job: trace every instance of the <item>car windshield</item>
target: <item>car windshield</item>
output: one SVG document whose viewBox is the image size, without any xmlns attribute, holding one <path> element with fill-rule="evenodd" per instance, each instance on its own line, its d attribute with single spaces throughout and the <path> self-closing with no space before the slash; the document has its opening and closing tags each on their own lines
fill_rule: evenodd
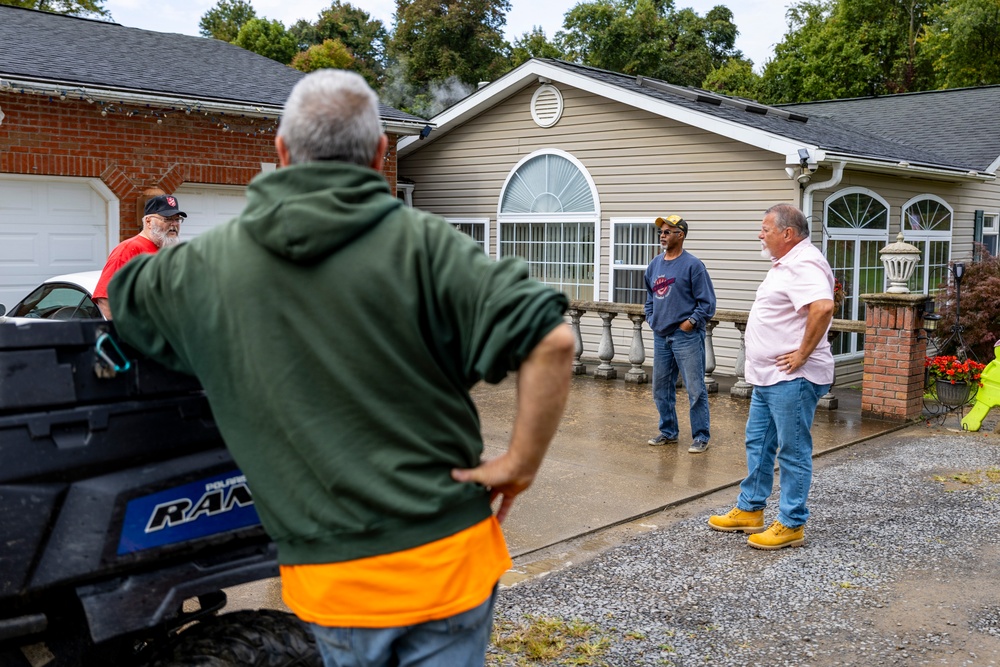
<svg viewBox="0 0 1000 667">
<path fill-rule="evenodd" d="M 99 309 L 86 292 L 77 286 L 60 283 L 52 283 L 39 286 L 9 313 L 9 317 L 33 318 L 57 320 L 82 319 L 102 319 Z"/>
</svg>

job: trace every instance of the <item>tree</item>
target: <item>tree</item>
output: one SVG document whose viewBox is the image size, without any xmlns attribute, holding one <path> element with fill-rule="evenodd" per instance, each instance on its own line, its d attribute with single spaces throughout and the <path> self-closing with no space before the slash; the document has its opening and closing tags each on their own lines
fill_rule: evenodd
<svg viewBox="0 0 1000 667">
<path fill-rule="evenodd" d="M 933 70 L 935 87 L 945 88 L 974 86 L 1000 83 L 1000 0 L 951 0 L 931 10 L 931 20 L 919 41 L 923 47 L 923 57 Z"/>
<path fill-rule="evenodd" d="M 918 37 L 927 24 L 929 10 L 945 0 L 804 0 L 788 9 L 789 31 L 775 49 L 775 57 L 765 65 L 763 84 L 773 102 L 792 102 L 887 94 L 928 89 L 933 85 L 931 70 L 918 57 Z"/>
<path fill-rule="evenodd" d="M 322 44 L 311 46 L 306 50 L 295 55 L 291 63 L 292 67 L 303 72 L 311 72 L 322 68 L 345 69 L 354 69 L 355 60 L 348 48 L 340 40 L 327 39 Z"/>
<path fill-rule="evenodd" d="M 754 100 L 759 100 L 762 96 L 761 88 L 762 82 L 761 76 L 755 73 L 752 68 L 752 61 L 734 58 L 729 60 L 719 68 L 713 69 L 702 83 L 700 88 L 713 92 Z"/>
<path fill-rule="evenodd" d="M 568 59 L 588 65 L 618 72 L 655 77 L 680 85 L 698 86 L 714 67 L 721 66 L 727 59 L 742 56 L 733 47 L 738 31 L 727 8 L 715 7 L 702 19 L 692 9 L 675 10 L 673 0 L 596 0 L 578 4 L 565 14 L 564 29 L 555 36 Z"/>
<path fill-rule="evenodd" d="M 202 36 L 215 38 L 227 42 L 234 43 L 241 28 L 249 21 L 258 17 L 254 9 L 247 0 L 220 0 L 217 4 L 203 15 L 199 22 L 199 31 Z"/>
<path fill-rule="evenodd" d="M 410 85 L 425 86 L 433 82 L 441 82 L 453 76 L 468 86 L 474 86 L 481 81 L 492 81 L 510 69 L 509 47 L 502 34 L 510 4 L 508 0 L 397 0 L 395 31 L 390 44 L 390 55 L 404 65 L 404 74 Z"/>
<path fill-rule="evenodd" d="M 237 36 L 233 43 L 243 48 L 286 65 L 290 63 L 297 52 L 295 39 L 290 35 L 280 21 L 254 18 L 248 21 L 241 27 Z"/>
<path fill-rule="evenodd" d="M 74 16 L 100 18 L 111 18 L 110 12 L 103 7 L 104 0 L 0 0 L 0 5 L 5 5 Z"/>
<path fill-rule="evenodd" d="M 362 75 L 374 89 L 381 85 L 386 66 L 386 44 L 388 40 L 388 33 L 383 23 L 373 18 L 366 12 L 340 0 L 334 0 L 330 7 L 322 11 L 314 24 L 301 19 L 288 32 L 296 39 L 299 50 L 304 50 L 314 45 L 319 45 L 328 40 L 334 40 L 346 47 L 352 58 L 353 64 L 350 68 Z"/>
<path fill-rule="evenodd" d="M 533 58 L 555 58 L 560 59 L 564 57 L 562 50 L 554 43 L 548 40 L 542 27 L 534 26 L 532 31 L 523 33 L 521 37 L 515 40 L 511 50 L 511 67 L 517 67 Z"/>
</svg>

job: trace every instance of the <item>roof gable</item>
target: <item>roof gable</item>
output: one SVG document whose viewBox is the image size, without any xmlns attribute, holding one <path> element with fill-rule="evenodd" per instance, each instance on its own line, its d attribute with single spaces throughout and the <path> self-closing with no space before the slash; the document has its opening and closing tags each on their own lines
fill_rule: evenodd
<svg viewBox="0 0 1000 667">
<path fill-rule="evenodd" d="M 928 174 L 939 173 L 950 178 L 983 177 L 969 172 L 980 168 L 966 160 L 855 127 L 822 115 L 811 115 L 798 110 L 762 105 L 755 102 L 669 84 L 658 80 L 626 75 L 551 59 L 534 59 L 513 70 L 432 119 L 438 128 L 428 139 L 434 139 L 528 86 L 551 81 L 583 90 L 750 145 L 785 156 L 787 164 L 799 164 L 799 149 L 809 150 L 810 162 L 828 160 L 870 163 L 889 170 L 919 169 Z M 400 142 L 401 157 L 422 145 L 412 137 Z"/>
</svg>

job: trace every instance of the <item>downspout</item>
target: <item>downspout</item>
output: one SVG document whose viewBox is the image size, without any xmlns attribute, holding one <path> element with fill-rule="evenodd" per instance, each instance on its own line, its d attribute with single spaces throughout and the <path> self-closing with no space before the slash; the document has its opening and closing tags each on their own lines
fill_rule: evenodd
<svg viewBox="0 0 1000 667">
<path fill-rule="evenodd" d="M 812 238 L 812 218 L 813 198 L 812 194 L 815 190 L 820 189 L 835 187 L 841 182 L 845 166 L 845 162 L 837 162 L 833 167 L 833 173 L 830 179 L 826 181 L 818 183 L 812 183 L 805 187 L 802 194 L 801 209 L 805 215 L 809 225 L 810 239 Z"/>
</svg>

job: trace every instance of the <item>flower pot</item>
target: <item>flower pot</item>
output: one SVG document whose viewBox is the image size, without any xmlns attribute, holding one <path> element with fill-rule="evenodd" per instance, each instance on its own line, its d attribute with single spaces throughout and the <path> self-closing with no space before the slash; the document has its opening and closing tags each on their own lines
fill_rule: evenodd
<svg viewBox="0 0 1000 667">
<path fill-rule="evenodd" d="M 939 379 L 935 381 L 935 388 L 938 400 L 942 404 L 950 406 L 958 406 L 966 404 L 969 400 L 970 388 L 966 381 L 957 381 L 953 384 L 945 380 Z"/>
</svg>

